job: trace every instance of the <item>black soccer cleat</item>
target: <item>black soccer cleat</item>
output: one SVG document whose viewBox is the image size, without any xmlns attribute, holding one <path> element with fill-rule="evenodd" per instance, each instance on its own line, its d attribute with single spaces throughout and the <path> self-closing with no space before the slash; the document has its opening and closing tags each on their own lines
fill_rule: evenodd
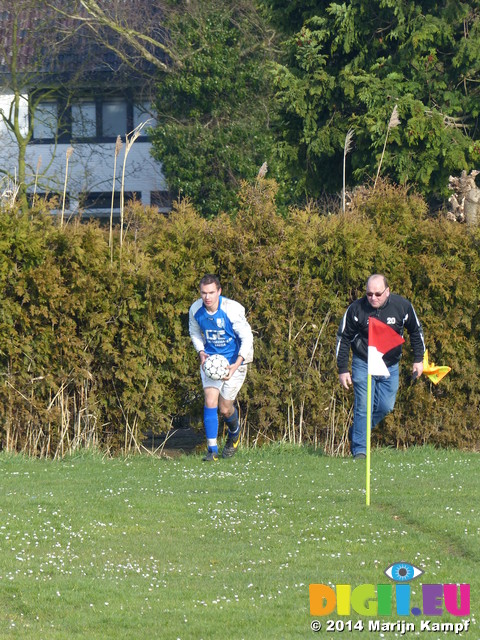
<svg viewBox="0 0 480 640">
<path fill-rule="evenodd" d="M 218 453 L 213 451 L 208 451 L 204 457 L 203 456 L 202 460 L 208 462 L 214 461 L 218 461 Z"/>
<path fill-rule="evenodd" d="M 228 436 L 227 440 L 222 452 L 222 458 L 229 458 L 233 456 L 237 452 L 239 443 L 239 436 L 237 436 L 235 440 L 232 436 Z"/>
</svg>

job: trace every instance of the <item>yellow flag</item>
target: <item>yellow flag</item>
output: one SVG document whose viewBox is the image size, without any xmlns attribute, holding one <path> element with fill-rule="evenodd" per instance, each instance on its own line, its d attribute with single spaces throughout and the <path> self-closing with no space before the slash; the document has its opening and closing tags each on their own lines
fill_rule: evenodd
<svg viewBox="0 0 480 640">
<path fill-rule="evenodd" d="M 426 350 L 424 354 L 423 365 L 423 372 L 434 384 L 438 384 L 443 377 L 452 369 L 447 366 L 439 366 L 428 362 L 428 350 Z"/>
</svg>

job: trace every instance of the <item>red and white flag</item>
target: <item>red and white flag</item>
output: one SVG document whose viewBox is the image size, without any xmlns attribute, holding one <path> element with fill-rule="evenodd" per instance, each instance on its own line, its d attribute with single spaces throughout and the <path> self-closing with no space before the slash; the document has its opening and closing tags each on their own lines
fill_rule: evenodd
<svg viewBox="0 0 480 640">
<path fill-rule="evenodd" d="M 389 377 L 390 373 L 382 357 L 396 347 L 404 343 L 404 338 L 386 324 L 376 318 L 371 316 L 369 319 L 368 334 L 368 375 L 379 375 Z"/>
</svg>

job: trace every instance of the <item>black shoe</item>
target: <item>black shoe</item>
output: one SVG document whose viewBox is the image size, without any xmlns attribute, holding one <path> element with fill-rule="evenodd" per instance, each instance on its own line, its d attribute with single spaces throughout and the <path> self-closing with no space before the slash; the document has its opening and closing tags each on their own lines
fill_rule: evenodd
<svg viewBox="0 0 480 640">
<path fill-rule="evenodd" d="M 361 459 L 366 459 L 366 455 L 363 453 L 359 453 L 355 455 L 354 456 L 354 460 Z"/>
<path fill-rule="evenodd" d="M 237 452 L 239 443 L 239 435 L 235 438 L 228 436 L 226 443 L 222 452 L 222 458 L 229 458 L 233 456 Z"/>
<path fill-rule="evenodd" d="M 205 461 L 209 462 L 212 461 L 218 461 L 218 452 L 208 451 L 206 455 L 204 456 L 202 460 Z"/>
</svg>

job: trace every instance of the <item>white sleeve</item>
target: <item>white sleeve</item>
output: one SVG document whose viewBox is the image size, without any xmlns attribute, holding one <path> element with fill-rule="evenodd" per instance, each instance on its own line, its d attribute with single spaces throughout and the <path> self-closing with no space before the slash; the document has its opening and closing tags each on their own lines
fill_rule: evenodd
<svg viewBox="0 0 480 640">
<path fill-rule="evenodd" d="M 189 310 L 189 332 L 193 345 L 197 352 L 203 351 L 205 345 L 204 338 L 199 325 L 194 316 L 198 309 L 202 305 L 202 300 L 199 300 L 192 304 Z"/>
<path fill-rule="evenodd" d="M 244 306 L 232 300 L 228 300 L 228 310 L 227 312 L 232 324 L 233 329 L 238 336 L 241 342 L 239 354 L 243 359 L 245 364 L 252 362 L 254 353 L 253 338 L 253 334 L 250 325 L 246 319 Z"/>
</svg>

